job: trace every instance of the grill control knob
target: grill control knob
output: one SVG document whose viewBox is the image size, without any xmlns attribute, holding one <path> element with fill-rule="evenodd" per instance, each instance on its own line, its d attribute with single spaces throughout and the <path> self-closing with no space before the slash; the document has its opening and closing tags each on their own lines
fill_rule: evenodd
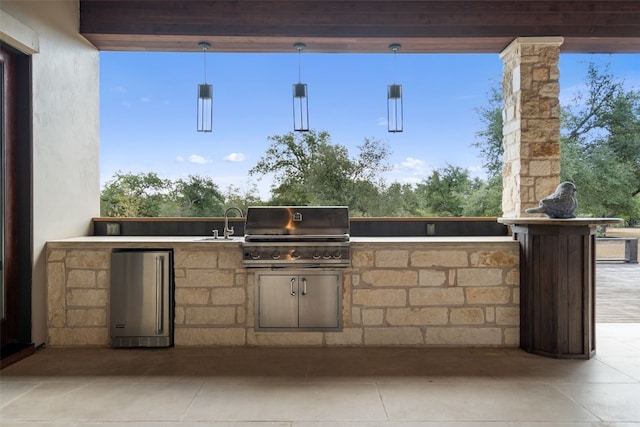
<svg viewBox="0 0 640 427">
<path fill-rule="evenodd" d="M 294 259 L 298 259 L 302 256 L 301 252 L 297 250 L 293 250 L 291 254 L 291 257 Z"/>
<path fill-rule="evenodd" d="M 313 254 L 312 255 L 313 259 L 317 259 L 316 260 L 321 258 L 321 255 L 319 250 L 314 250 Z"/>
<path fill-rule="evenodd" d="M 254 260 L 258 260 L 260 258 L 260 254 L 259 251 L 255 250 L 254 250 L 250 252 L 250 257 Z"/>
<path fill-rule="evenodd" d="M 334 252 L 333 258 L 338 259 L 342 257 L 342 254 L 340 250 L 339 249 Z"/>
<path fill-rule="evenodd" d="M 276 260 L 279 259 L 280 259 L 280 252 L 278 250 L 274 250 L 271 255 L 272 259 Z"/>
</svg>

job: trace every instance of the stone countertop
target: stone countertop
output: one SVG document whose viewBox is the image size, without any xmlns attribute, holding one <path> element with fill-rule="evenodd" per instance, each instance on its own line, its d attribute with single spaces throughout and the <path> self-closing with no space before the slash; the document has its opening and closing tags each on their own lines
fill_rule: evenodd
<svg viewBox="0 0 640 427">
<path fill-rule="evenodd" d="M 202 246 L 207 245 L 239 245 L 244 241 L 244 236 L 234 236 L 228 239 L 221 238 L 215 239 L 203 236 L 81 236 L 78 237 L 54 240 L 47 242 L 53 245 L 71 246 L 79 244 L 104 245 L 121 244 L 135 244 L 146 245 L 153 244 L 158 245 L 185 244 Z M 515 242 L 511 236 L 392 236 L 390 237 L 351 237 L 350 241 L 352 244 L 419 243 L 441 244 L 496 243 Z"/>
</svg>

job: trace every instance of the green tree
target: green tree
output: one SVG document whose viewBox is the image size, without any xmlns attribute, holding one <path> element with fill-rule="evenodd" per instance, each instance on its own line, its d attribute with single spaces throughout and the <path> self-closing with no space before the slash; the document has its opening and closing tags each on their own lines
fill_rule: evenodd
<svg viewBox="0 0 640 427">
<path fill-rule="evenodd" d="M 421 196 L 425 207 L 432 214 L 438 216 L 462 216 L 465 200 L 470 193 L 478 189 L 482 182 L 478 180 L 471 180 L 467 170 L 460 167 L 447 164 L 448 165 L 444 168 L 434 170 L 430 176 L 416 187 L 416 193 Z"/>
<path fill-rule="evenodd" d="M 186 217 L 201 217 L 222 216 L 224 212 L 224 199 L 217 186 L 211 178 L 194 175 L 190 175 L 187 180 L 179 179 L 174 183 L 174 191 L 172 192 L 177 209 L 173 216 Z"/>
<path fill-rule="evenodd" d="M 242 190 L 239 186 L 233 185 L 229 185 L 224 195 L 225 200 L 225 204 L 227 207 L 232 206 L 240 208 L 244 212 L 246 212 L 248 206 L 253 206 L 262 205 L 263 203 L 260 198 L 257 186 L 255 183 L 250 183 L 248 189 Z"/>
<path fill-rule="evenodd" d="M 478 140 L 472 145 L 479 148 L 484 168 L 490 178 L 502 175 L 503 157 L 504 152 L 503 141 L 503 117 L 502 115 L 503 103 L 502 91 L 493 85 L 489 90 L 488 105 L 476 109 L 481 122 L 484 124 L 484 128 L 474 134 Z"/>
<path fill-rule="evenodd" d="M 154 217 L 159 215 L 163 205 L 168 199 L 169 181 L 160 178 L 154 173 L 142 173 L 136 174 L 119 172 L 115 173 L 114 178 L 106 183 L 101 193 L 101 215 L 108 217 Z"/>
<path fill-rule="evenodd" d="M 600 69 L 589 63 L 587 72 L 586 91 L 578 93 L 571 104 L 563 108 L 562 156 L 561 179 L 573 181 L 578 188 L 579 213 L 596 216 L 620 216 L 632 221 L 640 218 L 637 197 L 640 192 L 640 90 L 625 90 L 624 83 L 613 76 L 607 67 Z"/>
<path fill-rule="evenodd" d="M 359 155 L 351 159 L 345 146 L 331 143 L 330 135 L 326 132 L 311 131 L 301 134 L 290 133 L 268 137 L 271 143 L 265 154 L 250 171 L 250 175 L 263 175 L 273 174 L 274 178 L 271 188 L 272 198 L 271 203 L 281 205 L 346 205 L 351 207 L 354 215 L 371 215 L 375 208 L 383 181 L 379 178 L 382 171 L 388 170 L 389 166 L 386 162 L 390 154 L 388 147 L 376 140 L 367 139 L 358 147 Z"/>
</svg>

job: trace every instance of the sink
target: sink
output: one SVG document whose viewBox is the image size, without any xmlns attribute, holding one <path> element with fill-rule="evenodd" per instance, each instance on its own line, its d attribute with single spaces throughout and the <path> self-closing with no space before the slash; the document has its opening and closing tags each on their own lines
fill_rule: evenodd
<svg viewBox="0 0 640 427">
<path fill-rule="evenodd" d="M 233 241 L 239 241 L 244 239 L 244 236 L 232 236 L 226 239 L 224 237 L 220 237 L 216 238 L 212 236 L 208 237 L 206 237 L 195 239 L 195 241 L 222 241 L 220 242 L 228 241 L 226 242 Z"/>
</svg>

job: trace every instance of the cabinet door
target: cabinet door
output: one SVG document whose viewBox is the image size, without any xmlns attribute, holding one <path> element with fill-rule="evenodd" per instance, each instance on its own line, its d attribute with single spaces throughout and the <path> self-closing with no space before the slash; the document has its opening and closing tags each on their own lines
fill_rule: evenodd
<svg viewBox="0 0 640 427">
<path fill-rule="evenodd" d="M 259 328 L 289 328 L 298 326 L 298 276 L 294 275 L 278 274 L 257 274 L 258 296 L 258 308 L 257 319 Z"/>
<path fill-rule="evenodd" d="M 321 274 L 304 274 L 299 276 L 299 328 L 336 328 L 340 327 L 340 305 L 341 297 L 340 293 L 341 285 L 341 274 L 333 273 L 325 273 Z"/>
</svg>

